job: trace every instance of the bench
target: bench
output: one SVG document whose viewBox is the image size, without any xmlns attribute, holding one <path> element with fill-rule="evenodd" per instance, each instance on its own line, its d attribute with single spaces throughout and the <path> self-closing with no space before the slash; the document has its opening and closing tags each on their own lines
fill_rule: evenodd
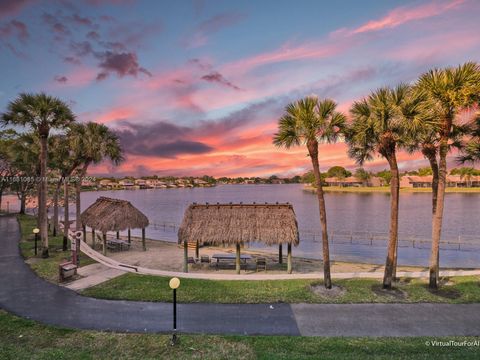
<svg viewBox="0 0 480 360">
<path fill-rule="evenodd" d="M 69 278 L 73 277 L 77 272 L 77 265 L 76 265 L 71 262 L 65 262 L 60 264 L 59 265 L 59 278 L 60 282 L 62 282 Z"/>
</svg>

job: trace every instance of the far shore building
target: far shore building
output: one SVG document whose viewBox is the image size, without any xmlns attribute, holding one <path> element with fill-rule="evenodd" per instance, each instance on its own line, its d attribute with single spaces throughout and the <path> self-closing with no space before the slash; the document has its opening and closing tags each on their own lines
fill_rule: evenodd
<svg viewBox="0 0 480 360">
<path fill-rule="evenodd" d="M 447 187 L 456 187 L 460 188 L 471 187 L 480 187 L 480 176 L 469 176 L 462 177 L 458 175 L 447 175 Z M 400 186 L 406 188 L 431 188 L 433 176 L 414 176 L 406 175 L 401 178 Z"/>
<path fill-rule="evenodd" d="M 165 188 L 167 187 L 166 183 L 157 179 L 147 179 L 146 182 L 146 186 L 149 188 Z"/>
<path fill-rule="evenodd" d="M 136 186 L 140 188 L 140 189 L 144 189 L 148 187 L 147 186 L 146 180 L 142 179 L 136 179 L 134 182 Z"/>
<path fill-rule="evenodd" d="M 327 186 L 350 187 L 373 187 L 384 186 L 385 182 L 383 178 L 373 176 L 367 180 L 363 180 L 358 178 L 354 176 L 350 176 L 345 178 L 331 177 L 325 179 L 324 181 Z"/>
<path fill-rule="evenodd" d="M 91 180 L 82 180 L 81 185 L 83 187 L 92 187 L 96 186 L 96 182 Z"/>
<path fill-rule="evenodd" d="M 133 189 L 135 187 L 135 183 L 132 180 L 128 179 L 122 179 L 124 180 L 120 180 L 118 183 L 120 186 L 121 187 L 125 189 Z"/>
<path fill-rule="evenodd" d="M 100 188 L 107 189 L 113 189 L 119 186 L 118 185 L 116 182 L 115 182 L 111 180 L 107 179 L 102 179 L 104 180 L 100 180 L 99 183 Z"/>
</svg>

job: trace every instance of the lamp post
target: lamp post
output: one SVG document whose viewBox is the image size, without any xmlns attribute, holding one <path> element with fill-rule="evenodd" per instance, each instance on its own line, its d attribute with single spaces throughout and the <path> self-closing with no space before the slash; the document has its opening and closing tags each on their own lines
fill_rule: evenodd
<svg viewBox="0 0 480 360">
<path fill-rule="evenodd" d="M 35 255 L 37 255 L 37 247 L 38 235 L 40 231 L 38 228 L 34 228 L 33 230 L 34 236 L 35 245 L 34 252 L 35 250 Z"/>
<path fill-rule="evenodd" d="M 180 285 L 180 279 L 179 279 L 175 277 L 169 281 L 169 285 L 170 287 L 173 291 L 173 333 L 171 341 L 171 345 L 173 346 L 176 344 L 177 340 L 177 334 L 176 313 L 177 315 L 176 306 L 176 291 L 177 289 Z"/>
</svg>

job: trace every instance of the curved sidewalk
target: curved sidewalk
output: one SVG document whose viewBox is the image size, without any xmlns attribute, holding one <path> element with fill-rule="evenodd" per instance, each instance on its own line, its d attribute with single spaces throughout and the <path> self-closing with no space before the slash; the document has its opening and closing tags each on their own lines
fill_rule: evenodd
<svg viewBox="0 0 480 360">
<path fill-rule="evenodd" d="M 254 304 L 179 304 L 178 311 L 179 332 L 216 334 L 267 335 L 367 336 L 447 336 L 480 335 L 480 304 L 347 304 L 343 305 L 331 304 Z M 125 332 L 171 332 L 172 305 L 167 303 L 156 303 L 102 300 L 84 297 L 70 290 L 47 282 L 37 277 L 23 260 L 19 252 L 18 243 L 20 236 L 18 223 L 15 217 L 0 217 L 0 307 L 17 315 L 45 323 L 64 327 Z"/>
</svg>

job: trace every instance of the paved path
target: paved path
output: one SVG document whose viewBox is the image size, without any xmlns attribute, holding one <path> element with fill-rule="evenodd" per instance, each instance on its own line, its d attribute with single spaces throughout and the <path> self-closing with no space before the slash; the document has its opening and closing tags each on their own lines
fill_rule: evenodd
<svg viewBox="0 0 480 360">
<path fill-rule="evenodd" d="M 131 272 L 141 274 L 159 276 L 189 278 L 193 279 L 243 281 L 280 280 L 305 279 L 323 279 L 323 272 L 296 273 L 290 274 L 285 272 L 281 274 L 262 273 L 244 274 L 234 274 L 216 273 L 212 272 L 204 273 L 189 272 L 189 273 L 147 268 L 139 266 L 133 266 L 129 264 L 122 263 L 110 257 L 104 255 L 94 250 L 85 242 L 80 242 L 80 250 L 98 263 L 115 270 L 119 270 L 125 272 Z M 331 274 L 332 278 L 340 279 L 363 278 L 383 278 L 383 271 L 372 271 L 368 272 L 339 272 Z M 463 276 L 467 275 L 474 276 L 480 275 L 480 270 L 448 270 L 440 272 L 440 276 Z M 398 271 L 396 276 L 404 278 L 429 278 L 429 271 Z M 80 286 L 88 285 L 88 280 L 83 280 Z M 97 284 L 100 283 L 102 275 L 95 280 Z"/>
<path fill-rule="evenodd" d="M 445 304 L 293 304 L 238 304 L 179 304 L 179 332 L 217 334 L 308 335 L 331 336 L 403 336 L 422 335 L 427 336 L 480 335 L 480 304 L 451 305 Z M 172 304 L 157 303 L 102 300 L 84 297 L 69 289 L 49 283 L 37 277 L 24 262 L 19 253 L 18 242 L 20 236 L 18 223 L 14 217 L 0 217 L 0 307 L 12 313 L 48 324 L 74 328 L 131 332 L 170 332 Z"/>
</svg>

